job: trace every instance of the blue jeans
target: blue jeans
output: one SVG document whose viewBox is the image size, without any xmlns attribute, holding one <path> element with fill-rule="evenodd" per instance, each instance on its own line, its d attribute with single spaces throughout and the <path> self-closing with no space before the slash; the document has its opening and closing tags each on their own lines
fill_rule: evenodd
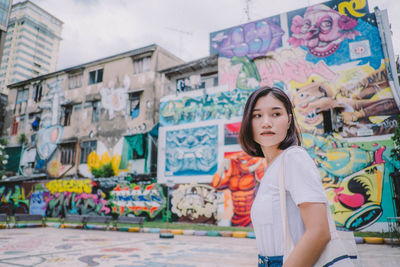
<svg viewBox="0 0 400 267">
<path fill-rule="evenodd" d="M 258 267 L 281 267 L 283 264 L 283 256 L 275 256 L 267 257 L 259 255 L 258 256 Z"/>
</svg>

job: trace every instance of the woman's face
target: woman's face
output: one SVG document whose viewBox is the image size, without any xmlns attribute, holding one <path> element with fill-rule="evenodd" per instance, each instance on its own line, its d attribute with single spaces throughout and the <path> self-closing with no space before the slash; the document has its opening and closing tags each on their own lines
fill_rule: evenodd
<svg viewBox="0 0 400 267">
<path fill-rule="evenodd" d="M 263 148 L 278 148 L 279 144 L 284 140 L 287 134 L 287 131 L 290 125 L 290 120 L 287 112 L 283 103 L 272 95 L 271 93 L 266 96 L 260 97 L 257 101 L 252 111 L 252 128 L 254 141 L 259 144 Z"/>
</svg>

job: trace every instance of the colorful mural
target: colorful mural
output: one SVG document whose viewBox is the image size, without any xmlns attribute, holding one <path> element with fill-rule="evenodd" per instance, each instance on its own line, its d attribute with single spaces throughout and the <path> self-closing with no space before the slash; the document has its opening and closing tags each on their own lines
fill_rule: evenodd
<svg viewBox="0 0 400 267">
<path fill-rule="evenodd" d="M 233 215 L 231 220 L 233 226 L 251 226 L 250 210 L 257 191 L 258 185 L 262 178 L 263 177 L 266 165 L 265 161 L 261 158 L 252 157 L 242 152 L 235 152 L 233 153 L 225 153 L 225 157 L 224 162 L 221 167 L 215 175 L 211 184 L 215 189 L 220 190 L 229 189 L 231 193 L 233 208 Z"/>
<path fill-rule="evenodd" d="M 38 182 L 23 182 L 19 184 L 4 184 L 0 185 L 0 213 L 6 213 L 10 214 L 21 213 L 38 214 L 49 217 L 62 217 L 75 214 L 86 215 L 102 215 L 117 216 L 134 214 L 132 215 L 144 216 L 149 220 L 156 219 L 157 217 L 166 206 L 166 198 L 160 185 L 154 183 L 145 185 L 132 184 L 129 177 L 124 178 L 94 179 L 61 179 Z"/>
<path fill-rule="evenodd" d="M 218 31 L 210 34 L 210 53 L 218 55 L 218 88 L 193 91 L 189 94 L 179 92 L 161 99 L 160 114 L 159 156 L 158 180 L 162 183 L 171 178 L 175 183 L 187 184 L 193 182 L 210 184 L 224 196 L 224 202 L 232 201 L 231 225 L 250 225 L 250 208 L 263 172 L 262 160 L 249 157 L 240 152 L 237 135 L 245 101 L 252 91 L 262 86 L 273 86 L 282 89 L 292 100 L 298 125 L 303 134 L 303 144 L 317 165 L 337 225 L 352 230 L 364 229 L 378 231 L 385 229 L 386 218 L 395 216 L 392 200 L 393 192 L 389 175 L 397 164 L 390 159 L 390 151 L 393 146 L 390 136 L 398 125 L 396 119 L 399 111 L 390 86 L 375 14 L 369 12 L 367 1 L 333 0 L 271 17 Z M 165 162 L 172 158 L 167 143 L 167 133 L 187 129 L 193 129 L 215 125 L 218 129 L 218 139 L 215 145 L 218 169 L 213 176 L 207 175 L 199 176 L 199 170 L 186 174 L 186 178 L 174 175 L 168 176 Z M 222 208 L 218 218 L 225 217 L 230 212 Z M 175 142 L 176 149 L 185 147 Z"/>
<path fill-rule="evenodd" d="M 153 218 L 161 212 L 165 208 L 166 204 L 166 199 L 163 193 L 162 187 L 158 184 L 152 184 L 143 186 L 134 184 L 130 184 L 129 186 L 123 186 L 117 185 L 110 193 L 110 204 L 112 208 L 112 212 L 121 215 L 127 215 L 129 214 L 140 215 L 143 213 L 147 213 L 150 218 Z"/>
<path fill-rule="evenodd" d="M 207 223 L 214 223 L 219 219 L 218 208 L 219 204 L 222 200 L 221 195 L 216 192 L 212 186 L 202 184 L 192 183 L 190 184 L 182 184 L 172 192 L 172 197 L 171 202 L 172 206 L 171 211 L 178 216 L 180 222 Z"/>
<path fill-rule="evenodd" d="M 225 119 L 229 119 L 236 116 L 241 116 L 243 112 L 243 107 L 248 96 L 249 96 L 249 92 L 241 90 L 225 91 L 220 88 L 212 90 L 208 90 L 204 95 L 204 91 L 196 92 L 183 93 L 176 97 L 167 97 L 162 100 L 160 106 L 160 124 L 164 126 L 183 124 L 208 120 Z"/>
<path fill-rule="evenodd" d="M 208 127 L 203 127 L 188 129 L 184 129 L 173 131 L 168 131 L 166 134 L 166 157 L 165 171 L 166 175 L 177 175 L 175 176 L 191 174 L 211 174 L 215 172 L 217 168 L 217 153 L 218 155 L 217 142 L 218 138 L 217 126 L 206 126 Z"/>
</svg>

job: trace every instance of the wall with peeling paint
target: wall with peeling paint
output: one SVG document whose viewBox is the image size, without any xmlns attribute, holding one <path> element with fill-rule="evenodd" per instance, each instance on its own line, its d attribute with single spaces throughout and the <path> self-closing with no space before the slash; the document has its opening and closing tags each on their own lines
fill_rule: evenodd
<svg viewBox="0 0 400 267">
<path fill-rule="evenodd" d="M 95 150 L 100 157 L 107 152 L 111 157 L 116 156 L 121 157 L 124 147 L 124 138 L 141 134 L 147 134 L 158 122 L 158 99 L 154 96 L 160 93 L 159 82 L 155 81 L 161 77 L 155 72 L 161 68 L 182 63 L 180 59 L 158 46 L 150 46 L 131 51 L 39 77 L 13 85 L 10 91 L 9 103 L 10 117 L 6 132 L 9 138 L 9 145 L 14 145 L 18 143 L 18 136 L 22 133 L 26 134 L 28 141 L 25 151 L 31 151 L 36 147 L 37 157 L 30 161 L 29 165 L 21 168 L 22 174 L 29 175 L 35 173 L 46 173 L 52 177 L 59 177 L 79 175 L 86 177 L 92 177 L 91 168 L 86 162 L 90 151 L 85 152 L 82 148 L 85 142 L 96 141 Z M 155 156 L 151 151 L 155 141 L 149 137 L 145 149 L 149 150 L 146 154 L 147 158 L 131 159 L 132 150 L 125 153 L 128 158 L 121 159 L 123 163 L 129 160 L 130 165 L 117 168 L 116 176 L 122 172 L 129 173 L 150 175 L 154 168 Z M 35 98 L 38 84 L 42 85 L 41 97 L 39 101 Z M 31 124 L 40 116 L 40 123 L 38 129 L 34 129 Z M 22 89 L 29 90 L 27 95 L 20 101 Z"/>
</svg>

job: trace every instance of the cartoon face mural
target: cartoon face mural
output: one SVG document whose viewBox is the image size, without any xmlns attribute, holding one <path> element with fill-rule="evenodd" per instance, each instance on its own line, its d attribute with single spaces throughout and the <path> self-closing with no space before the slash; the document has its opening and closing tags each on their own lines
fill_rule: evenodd
<svg viewBox="0 0 400 267">
<path fill-rule="evenodd" d="M 294 33 L 288 42 L 295 47 L 302 46 L 306 46 L 311 54 L 317 57 L 326 57 L 331 55 L 336 52 L 341 42 L 345 39 L 353 39 L 361 33 L 353 29 L 357 26 L 357 21 L 338 12 L 322 4 L 321 4 L 308 7 L 303 17 L 299 16 L 295 16 L 292 21 L 291 31 Z"/>
<path fill-rule="evenodd" d="M 263 177 L 266 165 L 264 160 L 260 158 L 252 157 L 243 152 L 238 152 L 234 153 L 227 153 L 225 157 L 224 163 L 215 175 L 211 184 L 216 190 L 223 190 L 228 188 L 231 192 L 233 205 L 233 216 L 231 220 L 233 226 L 247 226 L 251 225 L 250 211 L 259 183 Z"/>
<path fill-rule="evenodd" d="M 293 102 L 296 112 L 301 115 L 302 118 L 304 118 L 302 122 L 306 124 L 314 126 L 318 128 L 322 128 L 323 117 L 322 112 L 330 109 L 343 107 L 343 105 L 334 99 L 332 90 L 328 83 L 312 83 L 308 85 L 300 88 L 297 88 L 293 98 Z"/>
</svg>

